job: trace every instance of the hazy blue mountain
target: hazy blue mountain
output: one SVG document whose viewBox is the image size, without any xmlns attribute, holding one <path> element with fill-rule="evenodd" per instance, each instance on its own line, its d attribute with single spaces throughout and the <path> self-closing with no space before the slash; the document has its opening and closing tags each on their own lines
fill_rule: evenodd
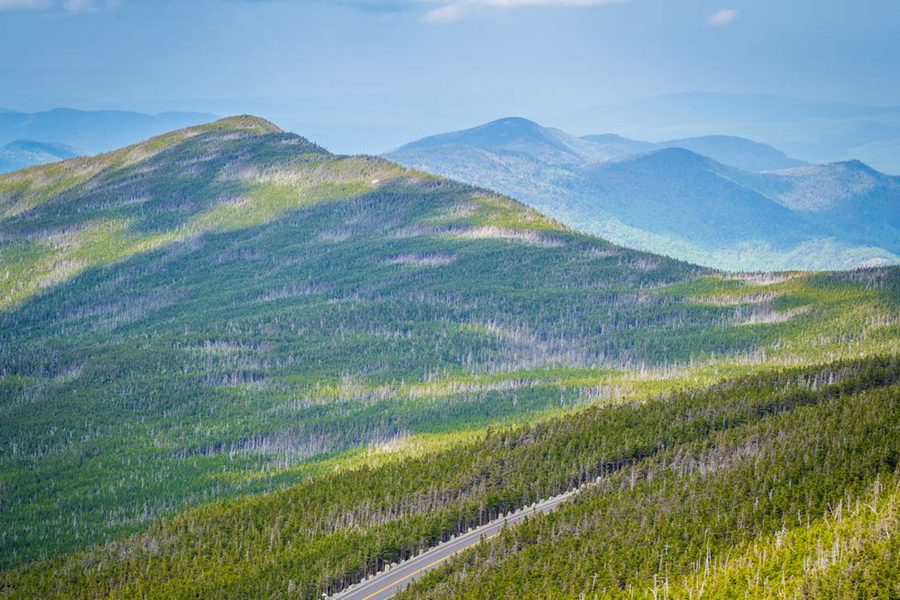
<svg viewBox="0 0 900 600">
<path fill-rule="evenodd" d="M 516 197 L 576 228 L 605 237 L 617 243 L 719 268 L 746 270 L 791 269 L 840 269 L 900 262 L 900 179 L 880 173 L 858 162 L 799 167 L 762 173 L 739 169 L 676 145 L 681 144 L 721 150 L 721 155 L 737 148 L 752 148 L 744 162 L 761 166 L 766 156 L 790 162 L 784 154 L 773 155 L 752 142 L 704 138 L 671 142 L 675 147 L 657 149 L 660 145 L 609 135 L 578 138 L 519 119 L 504 119 L 470 130 L 430 138 L 406 145 L 386 156 L 402 164 L 462 180 Z M 586 150 L 572 139 L 596 145 Z"/>
<path fill-rule="evenodd" d="M 0 145 L 19 140 L 28 140 L 69 146 L 79 153 L 92 154 L 113 150 L 171 130 L 204 123 L 214 120 L 216 116 L 205 113 L 181 112 L 170 112 L 153 115 L 122 111 L 84 111 L 66 108 L 59 108 L 48 111 L 31 113 L 0 111 Z"/>
<path fill-rule="evenodd" d="M 585 135 L 579 138 L 554 128 L 547 128 L 527 119 L 510 117 L 465 130 L 435 135 L 404 145 L 401 150 L 405 152 L 427 148 L 459 146 L 509 154 L 522 153 L 550 164 L 580 164 L 584 162 L 621 157 L 667 148 L 685 148 L 712 158 L 722 163 L 752 171 L 775 170 L 802 166 L 804 162 L 789 157 L 772 146 L 732 136 L 706 136 L 659 142 L 638 141 L 614 134 Z"/>
<path fill-rule="evenodd" d="M 0 147 L 0 173 L 8 172 L 28 167 L 71 158 L 78 155 L 74 149 L 66 145 L 40 142 L 29 140 L 18 140 Z"/>
<path fill-rule="evenodd" d="M 619 156 L 623 153 L 611 146 L 608 148 L 603 144 L 569 135 L 557 129 L 544 127 L 530 120 L 516 117 L 510 117 L 497 120 L 471 129 L 430 136 L 403 146 L 401 150 L 412 150 L 454 146 L 480 149 L 507 154 L 520 154 L 537 158 L 549 164 L 577 164 L 590 159 L 598 160 Z"/>
<path fill-rule="evenodd" d="M 635 140 L 611 133 L 604 134 L 595 134 L 582 136 L 581 139 L 602 145 L 607 148 L 617 156 L 623 156 L 631 154 L 647 152 L 652 150 L 657 146 L 652 142 Z"/>
<path fill-rule="evenodd" d="M 711 158 L 719 162 L 745 170 L 752 171 L 767 171 L 784 169 L 802 166 L 805 162 L 790 157 L 773 146 L 734 136 L 712 135 L 668 141 L 656 144 L 657 148 L 684 148 Z"/>
<path fill-rule="evenodd" d="M 782 245 L 800 243 L 804 237 L 814 233 L 808 225 L 788 208 L 753 189 L 733 185 L 732 170 L 711 159 L 682 148 L 670 148 L 619 160 L 606 161 L 585 167 L 580 172 L 579 191 L 594 197 L 601 208 L 627 224 L 635 224 L 648 231 L 664 235 L 679 235 L 710 248 L 769 237 Z"/>
<path fill-rule="evenodd" d="M 848 161 L 824 165 L 813 165 L 756 176 L 744 176 L 740 182 L 772 198 L 824 231 L 830 231 L 832 235 L 861 244 L 872 243 L 896 252 L 900 251 L 900 177 L 886 175 L 859 161 Z"/>
<path fill-rule="evenodd" d="M 649 152 L 653 150 L 669 148 L 683 148 L 714 159 L 724 164 L 750 171 L 764 171 L 784 169 L 802 166 L 804 162 L 790 157 L 774 147 L 740 137 L 717 135 L 678 139 L 656 143 L 633 140 L 613 134 L 585 135 L 581 139 L 602 145 L 610 152 L 618 156 Z"/>
<path fill-rule="evenodd" d="M 723 134 L 753 139 L 774 145 L 791 156 L 811 162 L 832 162 L 859 159 L 886 173 L 900 176 L 900 106 L 875 106 L 807 100 L 770 95 L 750 95 L 715 93 L 680 93 L 653 97 L 633 104 L 597 106 L 559 115 L 555 122 L 564 127 L 581 130 L 614 131 L 634 138 L 667 139 Z"/>
</svg>

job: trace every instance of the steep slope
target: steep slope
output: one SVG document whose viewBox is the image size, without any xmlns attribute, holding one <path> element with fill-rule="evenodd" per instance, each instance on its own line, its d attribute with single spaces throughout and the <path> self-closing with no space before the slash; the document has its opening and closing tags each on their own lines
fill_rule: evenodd
<svg viewBox="0 0 900 600">
<path fill-rule="evenodd" d="M 589 138 L 596 147 L 593 153 L 567 151 L 564 160 L 558 160 L 544 129 L 532 125 L 528 144 L 517 137 L 514 146 L 504 147 L 502 137 L 494 136 L 492 144 L 465 145 L 474 130 L 430 138 L 427 145 L 409 144 L 386 156 L 402 164 L 479 185 L 516 197 L 571 226 L 626 245 L 718 268 L 745 270 L 852 268 L 900 262 L 900 238 L 895 227 L 900 196 L 895 179 L 858 164 L 801 167 L 775 172 L 755 173 L 731 167 L 681 148 L 680 144 L 727 154 L 735 163 L 748 143 L 727 138 L 706 138 L 651 144 L 608 135 Z M 777 165 L 779 160 L 755 148 L 743 162 L 760 166 L 770 158 Z M 832 208 L 809 210 L 813 202 L 823 203 Z M 551 144 L 558 148 L 560 131 Z M 603 159 L 620 152 L 617 158 Z"/>
<path fill-rule="evenodd" d="M 645 388 L 630 373 L 668 363 L 695 363 L 686 377 L 719 377 L 714 357 L 751 355 L 764 364 L 768 345 L 779 344 L 776 356 L 807 356 L 806 337 L 839 325 L 846 331 L 883 324 L 876 292 L 853 283 L 821 307 L 802 279 L 787 279 L 748 304 L 685 298 L 694 287 L 707 295 L 737 285 L 753 295 L 757 283 L 702 279 L 703 269 L 626 249 L 576 233 L 508 198 L 410 170 L 376 157 L 340 157 L 257 118 L 241 117 L 179 131 L 108 154 L 38 167 L 0 177 L 0 411 L 1 468 L 7 502 L 0 519 L 6 565 L 108 539 L 193 504 L 219 497 L 271 489 L 312 474 L 344 453 L 401 439 L 442 436 L 576 405 L 602 395 L 638 393 Z M 846 343 L 819 344 L 814 352 L 843 353 Z"/>
<path fill-rule="evenodd" d="M 556 513 L 532 518 L 448 562 L 397 598 L 638 598 L 719 596 L 776 598 L 802 591 L 811 596 L 890 597 L 900 580 L 897 568 L 900 486 L 894 430 L 900 425 L 900 366 L 896 359 L 877 358 L 744 377 L 714 387 L 613 406 L 597 406 L 531 426 L 497 431 L 451 449 L 374 467 L 328 474 L 285 491 L 239 502 L 225 502 L 188 513 L 121 542 L 0 575 L 0 581 L 9 598 L 286 598 L 319 599 L 458 532 L 537 500 L 583 485 L 581 493 Z"/>
<path fill-rule="evenodd" d="M 0 147 L 0 174 L 46 163 L 59 161 L 77 156 L 77 152 L 70 147 L 64 145 L 23 140 L 18 140 Z"/>
<path fill-rule="evenodd" d="M 554 514 L 534 518 L 432 575 L 398 598 L 455 598 L 477 600 L 502 597 L 583 598 L 782 598 L 786 597 L 853 598 L 892 597 L 900 587 L 900 517 L 900 475 L 897 446 L 890 432 L 900 426 L 900 388 L 897 384 L 898 366 L 895 361 L 888 375 L 880 364 L 842 365 L 829 373 L 797 375 L 782 380 L 789 393 L 773 393 L 772 380 L 743 381 L 737 387 L 760 408 L 759 418 L 734 418 L 731 427 L 718 427 L 720 414 L 708 420 L 710 434 L 683 444 L 667 438 L 669 448 L 600 477 L 598 484 Z M 727 388 L 714 403 L 729 414 L 734 404 L 720 403 L 737 390 Z M 824 383 L 835 376 L 841 380 L 836 385 Z"/>
</svg>

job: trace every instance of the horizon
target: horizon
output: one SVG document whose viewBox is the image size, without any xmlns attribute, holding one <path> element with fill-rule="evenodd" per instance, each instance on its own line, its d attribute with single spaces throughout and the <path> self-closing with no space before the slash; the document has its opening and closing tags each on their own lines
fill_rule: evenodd
<svg viewBox="0 0 900 600">
<path fill-rule="evenodd" d="M 643 126 L 634 119 L 604 114 L 662 97 L 721 94 L 737 97 L 776 97 L 808 104 L 838 104 L 862 107 L 896 107 L 900 102 L 900 88 L 891 59 L 900 49 L 900 5 L 883 0 L 869 0 L 862 5 L 804 0 L 787 7 L 776 1 L 700 1 L 678 6 L 663 0 L 348 0 L 338 2 L 277 0 L 204 0 L 195 3 L 95 0 L 1 0 L 0 9 L 0 77 L 15 84 L 0 92 L 0 107 L 27 113 L 65 107 L 87 110 L 121 110 L 153 114 L 174 111 L 259 115 L 339 152 L 381 153 L 427 135 L 467 128 L 514 114 L 577 135 L 611 133 L 653 141 L 696 134 L 739 134 L 744 130 L 720 131 L 728 122 L 701 124 L 677 130 L 670 124 Z M 778 132 L 746 126 L 744 136 L 774 144 Z M 810 137 L 810 131 L 797 130 L 787 142 Z"/>
<path fill-rule="evenodd" d="M 330 146 L 321 140 L 330 138 L 327 133 L 313 129 L 312 133 L 292 127 L 282 120 L 259 113 L 246 111 L 227 114 L 185 110 L 170 110 L 153 113 L 143 113 L 123 108 L 94 110 L 68 106 L 62 106 L 31 112 L 0 106 L 0 115 L 18 114 L 30 117 L 68 113 L 79 116 L 84 115 L 131 115 L 142 118 L 162 118 L 167 117 L 186 120 L 184 124 L 169 129 L 179 129 L 201 123 L 242 116 L 251 116 L 265 119 L 285 131 L 296 134 L 318 144 L 334 154 L 386 156 L 407 146 L 428 139 L 482 128 L 507 120 L 516 119 L 526 121 L 546 130 L 555 130 L 569 136 L 581 138 L 613 136 L 626 141 L 654 144 L 712 138 L 729 138 L 766 146 L 780 153 L 809 164 L 832 164 L 858 162 L 889 175 L 900 175 L 900 151 L 870 155 L 838 154 L 816 156 L 815 143 L 805 146 L 769 138 L 765 133 L 766 123 L 746 124 L 746 127 L 762 129 L 761 135 L 746 134 L 741 131 L 724 131 L 717 125 L 687 125 L 688 129 L 677 129 L 666 134 L 664 128 L 646 130 L 642 133 L 626 126 L 618 128 L 614 125 L 593 130 L 580 130 L 539 121 L 531 117 L 513 114 L 498 116 L 485 121 L 463 124 L 454 129 L 439 131 L 427 131 L 415 139 L 406 139 L 388 148 L 351 148 Z M 823 102 L 764 94 L 744 95 L 709 92 L 686 92 L 652 97 L 635 103 L 607 107 L 625 115 L 644 104 L 661 103 L 674 99 L 689 99 L 686 104 L 721 101 L 725 103 L 754 99 L 785 106 L 797 105 L 811 107 L 815 110 L 830 112 L 861 111 L 860 114 L 886 112 L 889 118 L 900 119 L 900 106 Z M 92 151 L 72 144 L 38 136 L 8 139 L 3 143 L 35 142 L 73 151 L 77 154 L 91 155 L 112 150 L 163 134 L 164 129 L 155 133 L 136 137 L 127 142 Z M 775 118 L 776 126 L 783 127 L 784 123 Z M 850 120 L 858 117 L 851 113 Z"/>
</svg>

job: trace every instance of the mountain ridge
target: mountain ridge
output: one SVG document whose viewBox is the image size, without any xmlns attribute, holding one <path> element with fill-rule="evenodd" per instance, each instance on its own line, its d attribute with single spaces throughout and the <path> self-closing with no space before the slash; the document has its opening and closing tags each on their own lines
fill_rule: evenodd
<svg viewBox="0 0 900 600">
<path fill-rule="evenodd" d="M 683 148 L 711 158 L 727 165 L 754 172 L 779 170 L 802 166 L 808 163 L 789 157 L 774 147 L 736 136 L 710 135 L 678 139 L 660 142 L 649 142 L 633 140 L 615 134 L 581 135 L 581 139 L 599 143 L 611 148 L 617 148 L 621 155 L 643 153 L 668 148 Z"/>
<path fill-rule="evenodd" d="M 900 189 L 895 178 L 851 162 L 828 165 L 799 165 L 794 160 L 790 169 L 749 172 L 677 146 L 632 146 L 625 138 L 604 136 L 591 153 L 568 152 L 560 158 L 556 142 L 550 150 L 539 147 L 551 132 L 556 141 L 573 137 L 532 124 L 527 131 L 536 132 L 529 143 L 518 140 L 513 148 L 505 146 L 502 138 L 463 144 L 472 130 L 454 133 L 451 137 L 432 136 L 426 146 L 410 143 L 386 155 L 404 165 L 467 181 L 523 200 L 571 226 L 625 245 L 721 269 L 753 270 L 853 268 L 859 265 L 900 263 L 900 238 L 897 220 Z M 500 122 L 496 121 L 476 129 L 482 138 Z M 819 203 L 821 211 L 805 210 Z M 706 207 L 697 214 L 693 206 Z"/>
<path fill-rule="evenodd" d="M 632 104 L 597 106 L 560 115 L 557 122 L 568 128 L 583 130 L 589 124 L 589 129 L 617 131 L 639 139 L 680 138 L 714 133 L 740 136 L 767 142 L 795 157 L 814 163 L 828 163 L 855 157 L 863 160 L 883 172 L 900 176 L 900 130 L 897 126 L 900 106 L 877 106 L 801 99 L 781 96 L 696 92 L 688 92 L 651 97 Z"/>
</svg>

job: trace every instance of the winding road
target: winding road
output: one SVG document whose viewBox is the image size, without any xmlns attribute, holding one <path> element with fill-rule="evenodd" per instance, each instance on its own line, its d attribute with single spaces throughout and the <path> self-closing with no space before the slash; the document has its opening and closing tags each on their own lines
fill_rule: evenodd
<svg viewBox="0 0 900 600">
<path fill-rule="evenodd" d="M 391 597 L 427 572 L 438 567 L 451 557 L 483 541 L 497 536 L 506 527 L 515 525 L 532 515 L 551 511 L 571 498 L 577 490 L 573 490 L 491 522 L 476 529 L 452 539 L 388 570 L 380 572 L 372 578 L 359 583 L 331 597 L 331 600 L 384 600 Z"/>
</svg>

